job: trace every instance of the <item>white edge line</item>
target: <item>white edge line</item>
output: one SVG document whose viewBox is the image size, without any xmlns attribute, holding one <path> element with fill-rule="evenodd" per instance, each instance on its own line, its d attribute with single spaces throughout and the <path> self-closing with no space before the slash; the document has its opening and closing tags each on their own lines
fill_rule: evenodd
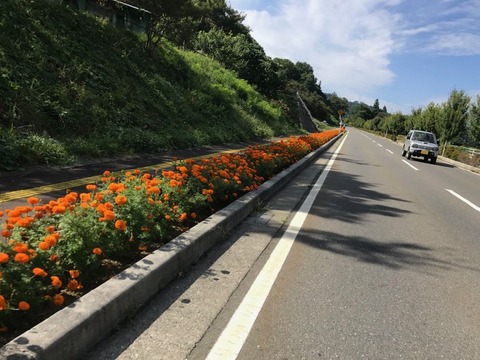
<svg viewBox="0 0 480 360">
<path fill-rule="evenodd" d="M 444 189 L 456 197 L 470 206 L 474 209 L 480 212 L 480 207 L 474 204 L 465 198 L 453 191 L 449 189 Z"/>
<path fill-rule="evenodd" d="M 413 169 L 417 171 L 419 171 L 419 169 L 415 167 L 405 160 L 402 160 L 402 161 Z"/>
<path fill-rule="evenodd" d="M 236 359 L 241 350 L 260 311 L 273 285 L 304 222 L 336 158 L 348 135 L 347 134 L 329 161 L 326 167 L 323 171 L 299 209 L 296 213 L 287 229 L 271 254 L 269 258 L 225 328 L 208 354 L 206 360 L 223 359 Z"/>
</svg>

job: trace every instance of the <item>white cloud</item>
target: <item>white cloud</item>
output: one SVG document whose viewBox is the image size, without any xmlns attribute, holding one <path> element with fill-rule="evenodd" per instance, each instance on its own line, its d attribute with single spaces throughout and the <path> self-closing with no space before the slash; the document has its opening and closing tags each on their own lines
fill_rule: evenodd
<svg viewBox="0 0 480 360">
<path fill-rule="evenodd" d="M 480 35 L 468 33 L 452 33 L 448 34 L 442 34 L 434 36 L 429 44 L 425 47 L 425 51 L 430 52 L 435 52 L 444 55 L 462 56 L 465 55 L 480 55 Z"/>
<path fill-rule="evenodd" d="M 399 4 L 399 0 L 348 0 L 342 1 L 316 0 L 290 0 L 277 2 L 275 11 L 269 10 L 250 10 L 243 8 L 246 15 L 245 23 L 252 29 L 252 35 L 265 50 L 268 56 L 282 58 L 309 63 L 314 68 L 316 77 L 331 90 L 342 96 L 357 98 L 359 94 L 390 83 L 395 76 L 389 68 L 389 55 L 395 50 L 392 35 L 399 17 L 388 10 L 387 6 Z M 244 6 L 243 1 L 238 1 L 238 5 Z"/>
</svg>

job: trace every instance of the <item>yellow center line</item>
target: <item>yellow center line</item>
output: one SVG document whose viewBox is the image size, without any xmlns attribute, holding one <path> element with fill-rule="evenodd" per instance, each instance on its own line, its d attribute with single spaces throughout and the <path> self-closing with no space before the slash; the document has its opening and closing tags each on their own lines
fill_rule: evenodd
<svg viewBox="0 0 480 360">
<path fill-rule="evenodd" d="M 0 203 L 2 203 L 10 201 L 29 197 L 56 191 L 64 190 L 98 182 L 104 176 L 100 175 L 78 179 L 52 184 L 26 189 L 7 192 L 0 194 Z M 144 172 L 167 168 L 173 165 L 174 161 L 169 161 L 162 163 L 139 168 L 126 169 L 121 171 L 112 173 L 113 176 L 118 176 L 127 171 L 137 169 Z M 218 154 L 231 153 L 239 152 L 245 149 L 240 149 L 238 150 L 229 150 L 209 155 L 207 156 L 214 156 Z M 202 156 L 191 157 L 188 159 L 199 159 L 207 157 L 203 154 Z"/>
</svg>

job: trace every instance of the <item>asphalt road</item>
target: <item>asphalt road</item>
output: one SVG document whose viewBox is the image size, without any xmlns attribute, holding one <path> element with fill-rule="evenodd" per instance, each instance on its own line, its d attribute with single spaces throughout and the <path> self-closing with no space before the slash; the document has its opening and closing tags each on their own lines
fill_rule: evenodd
<svg viewBox="0 0 480 360">
<path fill-rule="evenodd" d="M 274 283 L 238 355 L 239 359 L 480 359 L 480 177 L 439 161 L 436 165 L 414 160 L 403 162 L 399 145 L 355 130 L 351 130 L 306 218 Z M 206 334 L 189 355 L 188 359 L 204 359 L 215 345 L 247 292 L 256 283 L 252 274 L 234 295 Z M 463 201 L 447 189 L 462 197 Z"/>
</svg>

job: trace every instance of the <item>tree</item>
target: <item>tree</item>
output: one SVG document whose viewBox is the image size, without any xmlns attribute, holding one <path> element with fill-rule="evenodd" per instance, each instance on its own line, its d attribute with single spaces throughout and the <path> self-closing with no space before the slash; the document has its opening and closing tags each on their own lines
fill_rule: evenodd
<svg viewBox="0 0 480 360">
<path fill-rule="evenodd" d="M 419 120 L 416 129 L 420 129 L 422 130 L 435 132 L 436 128 L 436 124 L 444 115 L 442 106 L 431 102 L 424 110 L 418 120 Z"/>
<path fill-rule="evenodd" d="M 329 98 L 329 103 L 333 113 L 336 117 L 337 115 L 338 117 L 339 111 L 343 111 L 345 113 L 347 112 L 349 105 L 348 106 L 348 101 L 345 97 L 341 98 L 340 98 L 334 91 Z"/>
<path fill-rule="evenodd" d="M 146 41 L 144 46 L 145 52 L 151 52 L 162 38 L 175 34 L 176 36 L 185 29 L 189 22 L 184 19 L 194 16 L 194 9 L 191 0 L 132 0 L 129 2 L 135 5 L 150 12 L 150 15 L 146 31 Z"/>
<path fill-rule="evenodd" d="M 379 100 L 377 99 L 375 99 L 373 106 L 372 111 L 375 117 L 381 110 L 380 109 Z"/>
<path fill-rule="evenodd" d="M 471 141 L 474 145 L 476 144 L 480 144 L 480 95 L 477 95 L 476 102 L 471 106 L 467 123 L 467 132 Z"/>
<path fill-rule="evenodd" d="M 263 94 L 275 99 L 278 86 L 278 82 L 275 63 L 267 57 L 262 47 L 253 39 L 243 34 L 234 35 L 231 33 L 226 33 L 223 29 L 217 28 L 213 28 L 209 31 L 200 31 L 197 36 L 194 45 L 195 49 L 204 53 L 218 61 L 226 68 L 236 72 L 239 77 L 245 80 Z"/>
<path fill-rule="evenodd" d="M 253 40 L 250 35 L 250 29 L 242 22 L 245 20 L 245 16 L 229 6 L 225 0 L 193 0 L 193 4 L 197 8 L 199 16 L 198 15 L 196 27 L 198 32 L 203 31 L 207 32 L 215 28 L 218 29 L 222 29 L 225 33 L 233 35 L 238 35 L 242 34 L 249 37 Z"/>
<path fill-rule="evenodd" d="M 444 116 L 441 116 L 436 123 L 437 125 L 436 131 L 441 138 L 444 144 L 453 140 L 461 134 L 465 130 L 469 107 L 471 99 L 464 91 L 453 90 L 450 95 L 449 98 L 443 107 Z"/>
<path fill-rule="evenodd" d="M 386 117 L 381 121 L 379 125 L 380 129 L 384 131 L 389 134 L 397 135 L 402 134 L 404 133 L 405 129 L 406 116 L 399 112 L 398 112 L 394 114 Z"/>
<path fill-rule="evenodd" d="M 354 117 L 358 117 L 364 120 L 369 120 L 373 119 L 375 115 L 374 115 L 372 110 L 371 107 L 362 102 L 355 110 L 355 111 L 353 115 Z"/>
</svg>

